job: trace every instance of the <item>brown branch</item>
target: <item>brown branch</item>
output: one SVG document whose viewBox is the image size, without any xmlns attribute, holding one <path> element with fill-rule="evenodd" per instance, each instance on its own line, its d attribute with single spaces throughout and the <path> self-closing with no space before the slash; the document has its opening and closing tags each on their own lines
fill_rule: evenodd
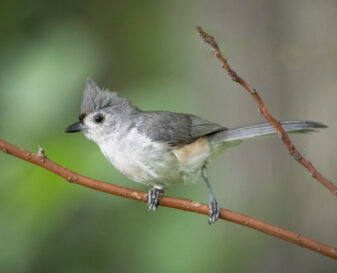
<svg viewBox="0 0 337 273">
<path fill-rule="evenodd" d="M 50 171 L 62 177 L 68 181 L 96 190 L 131 199 L 146 202 L 146 194 L 145 192 L 129 188 L 108 183 L 84 176 L 74 172 L 54 162 L 47 158 L 41 146 L 38 153 L 34 153 L 15 146 L 1 139 L 0 140 L 0 148 L 3 152 L 32 163 Z M 337 260 L 337 249 L 330 246 L 293 232 L 245 215 L 222 208 L 221 208 L 219 218 L 255 229 L 286 241 L 290 242 L 332 258 Z M 207 215 L 209 214 L 209 205 L 186 199 L 176 198 L 165 196 L 161 196 L 159 205 L 197 213 Z"/>
<path fill-rule="evenodd" d="M 197 26 L 196 29 L 199 33 L 205 43 L 209 44 L 212 48 L 215 55 L 220 61 L 222 66 L 227 72 L 234 82 L 236 82 L 239 84 L 247 91 L 251 94 L 258 105 L 258 109 L 261 114 L 265 117 L 274 128 L 284 143 L 289 152 L 292 157 L 308 170 L 313 178 L 314 178 L 329 190 L 335 195 L 337 196 L 337 186 L 330 181 L 326 178 L 314 167 L 312 163 L 302 156 L 292 143 L 288 135 L 283 128 L 278 120 L 273 117 L 259 95 L 255 89 L 251 86 L 243 79 L 231 68 L 226 59 L 222 55 L 220 51 L 219 47 L 214 38 L 202 30 L 200 26 Z"/>
</svg>

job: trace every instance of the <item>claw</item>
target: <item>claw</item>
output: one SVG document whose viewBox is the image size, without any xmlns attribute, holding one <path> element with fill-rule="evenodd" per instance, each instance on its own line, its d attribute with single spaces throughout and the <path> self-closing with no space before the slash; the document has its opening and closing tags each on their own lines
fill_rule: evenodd
<svg viewBox="0 0 337 273">
<path fill-rule="evenodd" d="M 160 189 L 154 187 L 150 189 L 147 195 L 147 201 L 148 209 L 152 211 L 155 211 L 159 205 Z"/>
<path fill-rule="evenodd" d="M 219 216 L 220 209 L 218 204 L 216 200 L 214 199 L 215 200 L 210 200 L 209 207 L 209 225 L 213 224 L 218 220 Z"/>
</svg>

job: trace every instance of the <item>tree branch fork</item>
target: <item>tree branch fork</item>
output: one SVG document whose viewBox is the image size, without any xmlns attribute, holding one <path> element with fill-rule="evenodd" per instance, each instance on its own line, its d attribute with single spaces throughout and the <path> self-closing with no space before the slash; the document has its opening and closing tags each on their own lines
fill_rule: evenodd
<svg viewBox="0 0 337 273">
<path fill-rule="evenodd" d="M 241 85 L 253 98 L 256 102 L 258 106 L 258 110 L 267 120 L 273 127 L 285 145 L 288 151 L 293 158 L 310 172 L 311 176 L 319 182 L 336 196 L 337 196 L 337 186 L 322 175 L 315 167 L 311 162 L 302 156 L 291 141 L 288 135 L 283 128 L 278 120 L 272 115 L 263 101 L 256 90 L 242 78 L 232 69 L 228 63 L 226 58 L 224 58 L 214 37 L 208 34 L 199 26 L 197 26 L 196 29 L 199 34 L 206 44 L 210 45 L 215 55 L 221 63 L 222 68 L 224 68 L 233 81 Z"/>
<path fill-rule="evenodd" d="M 125 187 L 109 183 L 84 176 L 68 169 L 47 158 L 41 146 L 36 154 L 18 147 L 4 140 L 0 139 L 0 150 L 3 152 L 24 160 L 48 170 L 65 179 L 66 181 L 99 191 L 142 202 L 146 202 L 146 192 Z M 205 42 L 211 46 L 215 55 L 219 60 L 221 64 L 233 81 L 239 83 L 245 90 L 251 94 L 258 105 L 258 110 L 270 123 L 275 129 L 287 148 L 291 156 L 307 169 L 314 178 L 336 195 L 337 195 L 337 187 L 318 172 L 311 162 L 306 159 L 300 154 L 291 141 L 279 122 L 272 116 L 256 90 L 240 77 L 236 72 L 232 70 L 227 61 L 222 55 L 214 37 L 210 36 L 199 27 L 196 29 Z M 337 260 L 337 249 L 331 246 L 309 238 L 294 232 L 248 216 L 227 209 L 221 208 L 219 218 L 224 220 L 242 225 L 259 231 L 300 246 Z M 164 196 L 160 197 L 159 205 L 187 211 L 207 215 L 209 214 L 209 205 L 187 199 Z"/>
</svg>

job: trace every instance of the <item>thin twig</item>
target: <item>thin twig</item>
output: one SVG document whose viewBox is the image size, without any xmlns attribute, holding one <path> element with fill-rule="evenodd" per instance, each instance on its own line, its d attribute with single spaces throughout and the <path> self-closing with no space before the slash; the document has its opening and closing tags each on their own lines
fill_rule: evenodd
<svg viewBox="0 0 337 273">
<path fill-rule="evenodd" d="M 41 155 L 20 148 L 1 139 L 0 140 L 0 149 L 4 152 L 39 166 L 52 172 L 68 181 L 96 190 L 131 199 L 146 202 L 146 192 L 124 187 L 101 181 L 78 174 L 56 163 L 45 157 L 41 161 Z M 227 209 L 221 208 L 219 218 L 255 229 L 286 241 L 293 243 L 337 260 L 337 249 L 333 247 L 300 235 L 289 230 L 284 229 L 262 221 Z M 197 213 L 207 215 L 209 214 L 209 209 L 208 205 L 187 199 L 176 198 L 165 196 L 161 196 L 159 205 Z"/>
<path fill-rule="evenodd" d="M 308 170 L 313 178 L 314 178 L 329 190 L 335 195 L 337 196 L 337 186 L 330 181 L 326 178 L 314 167 L 312 163 L 302 156 L 293 144 L 290 139 L 288 135 L 282 127 L 280 122 L 273 117 L 259 95 L 256 90 L 243 79 L 231 68 L 226 59 L 222 55 L 220 51 L 219 47 L 213 36 L 210 35 L 203 31 L 201 27 L 197 25 L 196 29 L 199 33 L 205 43 L 209 44 L 212 48 L 215 55 L 220 61 L 222 66 L 227 72 L 234 82 L 236 82 L 239 84 L 247 91 L 251 94 L 258 105 L 258 109 L 261 114 L 266 118 L 276 131 L 284 143 L 289 152 L 292 157 Z"/>
</svg>

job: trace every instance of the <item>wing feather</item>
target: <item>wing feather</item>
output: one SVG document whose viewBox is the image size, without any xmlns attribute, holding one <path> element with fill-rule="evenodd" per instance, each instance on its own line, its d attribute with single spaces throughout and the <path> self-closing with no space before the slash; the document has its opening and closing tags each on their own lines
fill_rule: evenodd
<svg viewBox="0 0 337 273">
<path fill-rule="evenodd" d="M 227 128 L 215 123 L 198 117 L 194 115 L 161 111 L 143 111 L 138 117 L 135 125 L 138 129 L 140 131 L 155 141 L 161 142 L 165 142 L 172 146 L 180 147 L 193 142 L 200 137 L 221 131 L 226 130 Z"/>
</svg>

